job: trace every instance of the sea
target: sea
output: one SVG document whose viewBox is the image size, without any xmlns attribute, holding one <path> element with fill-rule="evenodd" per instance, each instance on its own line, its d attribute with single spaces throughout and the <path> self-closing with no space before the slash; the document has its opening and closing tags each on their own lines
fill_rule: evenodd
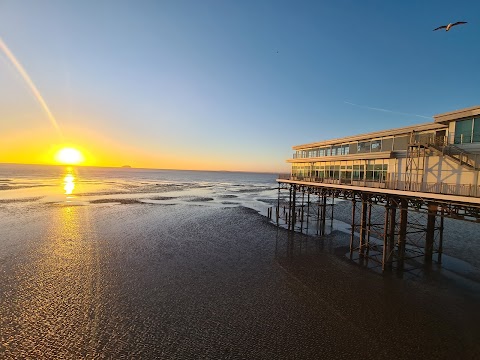
<svg viewBox="0 0 480 360">
<path fill-rule="evenodd" d="M 278 199 L 277 174 L 266 173 L 194 171 L 0 164 L 0 359 L 319 359 L 384 358 L 393 354 L 398 359 L 422 358 L 427 359 L 480 358 L 480 327 L 478 265 L 478 224 L 469 225 L 445 222 L 451 229 L 445 242 L 445 265 L 404 276 L 380 273 L 351 261 L 345 254 L 350 231 L 345 221 L 351 212 L 348 202 L 338 202 L 338 216 L 324 238 L 289 232 L 268 219 L 268 209 L 276 206 Z"/>
<path fill-rule="evenodd" d="M 267 205 L 277 198 L 276 183 L 277 174 L 267 173 L 212 171 L 165 170 L 122 168 L 81 167 L 61 166 L 32 165 L 0 164 L 0 202 L 5 203 L 19 203 L 24 202 L 63 205 L 86 205 L 99 202 L 136 200 L 145 203 L 172 203 L 173 198 L 178 201 L 210 203 L 212 205 L 233 206 L 245 206 L 264 212 Z M 164 197 L 167 192 L 169 198 Z"/>
</svg>

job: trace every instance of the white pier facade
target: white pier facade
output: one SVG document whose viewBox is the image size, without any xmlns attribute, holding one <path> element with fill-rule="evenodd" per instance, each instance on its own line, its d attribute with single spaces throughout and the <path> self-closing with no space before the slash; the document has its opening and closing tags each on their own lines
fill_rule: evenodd
<svg viewBox="0 0 480 360">
<path fill-rule="evenodd" d="M 304 231 L 306 226 L 316 223 L 317 233 L 322 234 L 327 214 L 327 199 L 331 198 L 332 210 L 335 197 L 352 200 L 352 231 L 350 245 L 351 256 L 358 249 L 359 256 L 380 261 L 383 270 L 392 268 L 395 263 L 402 269 L 410 251 L 425 258 L 425 263 L 429 263 L 434 259 L 441 263 L 443 235 L 443 219 L 447 217 L 480 222 L 480 105 L 434 116 L 434 122 L 294 146 L 293 158 L 287 160 L 291 165 L 291 174 L 279 175 L 279 201 L 277 207 L 277 225 L 283 221 L 288 229 Z M 380 224 L 371 218 L 372 206 L 377 207 L 382 204 L 385 213 Z M 280 209 L 280 193 L 281 189 L 288 189 L 290 194 L 282 216 Z M 411 211 L 424 213 L 424 222 L 409 220 Z M 381 239 L 381 243 L 368 241 L 372 234 Z M 423 233 L 420 242 L 416 234 L 414 242 L 412 233 Z"/>
</svg>

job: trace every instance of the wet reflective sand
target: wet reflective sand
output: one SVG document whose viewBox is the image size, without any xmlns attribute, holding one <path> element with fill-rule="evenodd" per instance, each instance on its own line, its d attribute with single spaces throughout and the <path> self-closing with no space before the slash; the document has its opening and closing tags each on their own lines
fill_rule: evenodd
<svg viewBox="0 0 480 360">
<path fill-rule="evenodd" d="M 480 293 L 477 267 L 477 231 L 463 225 L 464 237 L 449 236 L 445 242 L 446 258 L 457 255 L 468 266 L 445 277 L 446 269 L 400 279 L 393 274 L 384 276 L 360 266 L 345 257 L 348 234 L 336 231 L 321 239 L 292 234 L 269 223 L 265 217 L 267 208 L 278 203 L 274 177 L 263 174 L 247 174 L 101 169 L 63 169 L 56 167 L 0 166 L 0 358 L 11 359 L 266 359 L 369 358 L 422 359 L 480 358 Z M 346 222 L 349 204 L 338 203 L 335 215 Z M 335 220 L 337 227 L 349 233 L 348 225 Z"/>
<path fill-rule="evenodd" d="M 101 203 L 87 206 L 17 205 L 14 210 L 2 209 L 0 253 L 0 355 L 7 359 L 30 358 L 76 359 L 81 358 L 245 359 L 298 358 L 429 358 L 433 359 L 476 358 L 480 355 L 480 315 L 477 295 L 438 281 L 420 283 L 379 275 L 354 265 L 336 251 L 345 240 L 345 235 L 337 233 L 321 241 L 298 235 L 292 237 L 270 224 L 253 210 L 234 207 L 227 208 L 206 206 L 200 200 L 198 204 L 179 202 L 170 206 L 139 203 Z"/>
</svg>

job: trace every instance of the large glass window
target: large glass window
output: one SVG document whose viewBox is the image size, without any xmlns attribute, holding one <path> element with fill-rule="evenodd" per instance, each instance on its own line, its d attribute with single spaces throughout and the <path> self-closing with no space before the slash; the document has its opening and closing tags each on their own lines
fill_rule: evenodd
<svg viewBox="0 0 480 360">
<path fill-rule="evenodd" d="M 357 148 L 357 152 L 359 153 L 370 152 L 370 141 L 365 141 L 367 142 L 359 142 Z"/>
<path fill-rule="evenodd" d="M 468 119 L 466 120 L 456 121 L 455 128 L 455 134 L 454 143 L 456 144 L 471 143 L 472 141 L 473 123 L 473 119 Z"/>
<path fill-rule="evenodd" d="M 373 140 L 371 143 L 371 151 L 373 152 L 377 152 L 381 151 L 381 140 Z"/>
<path fill-rule="evenodd" d="M 473 125 L 473 131 L 472 142 L 480 142 L 480 117 L 475 117 L 473 120 L 474 124 Z"/>
<path fill-rule="evenodd" d="M 381 182 L 385 181 L 388 167 L 388 165 L 384 164 L 368 164 L 367 167 L 366 175 L 366 179 L 372 181 L 381 181 Z"/>
<path fill-rule="evenodd" d="M 348 183 L 349 183 L 352 177 L 352 166 L 341 166 L 341 172 L 340 176 L 342 180 Z"/>
<path fill-rule="evenodd" d="M 317 155 L 318 149 L 312 149 L 308 151 L 308 157 L 316 157 Z"/>
<path fill-rule="evenodd" d="M 333 171 L 332 178 L 337 179 L 339 179 L 340 173 L 340 166 L 333 166 Z M 332 166 L 331 169 L 332 171 Z"/>
<path fill-rule="evenodd" d="M 316 165 L 314 171 L 315 171 L 314 174 L 315 177 L 321 179 L 325 177 L 324 170 L 324 166 L 322 166 Z"/>
<path fill-rule="evenodd" d="M 364 165 L 353 165 L 353 179 L 356 180 L 363 180 L 364 176 Z"/>
</svg>

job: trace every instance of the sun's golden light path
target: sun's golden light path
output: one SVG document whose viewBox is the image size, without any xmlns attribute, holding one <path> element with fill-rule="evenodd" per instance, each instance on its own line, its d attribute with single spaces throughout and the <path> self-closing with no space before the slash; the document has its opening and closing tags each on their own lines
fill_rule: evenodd
<svg viewBox="0 0 480 360">
<path fill-rule="evenodd" d="M 32 92 L 34 96 L 46 114 L 51 123 L 60 136 L 63 138 L 61 130 L 56 120 L 42 96 L 37 88 L 26 71 L 7 46 L 4 42 L 0 36 L 0 48 L 11 62 L 23 78 Z"/>
</svg>

